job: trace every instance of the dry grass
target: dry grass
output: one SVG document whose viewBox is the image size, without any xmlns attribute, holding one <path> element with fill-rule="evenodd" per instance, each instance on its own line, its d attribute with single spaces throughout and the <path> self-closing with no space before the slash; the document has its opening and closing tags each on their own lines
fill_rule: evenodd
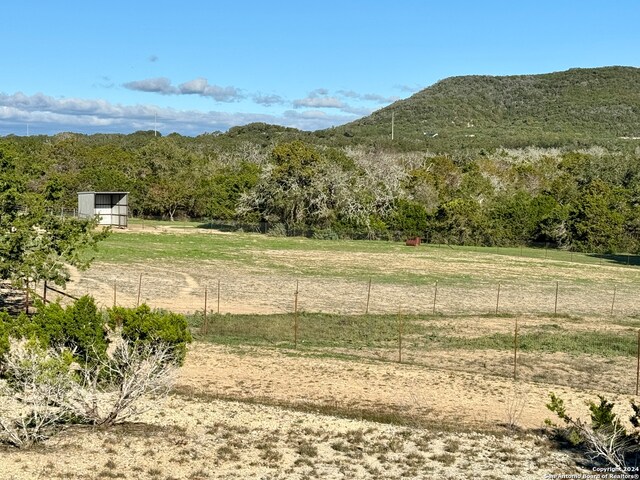
<svg viewBox="0 0 640 480">
<path fill-rule="evenodd" d="M 563 252 L 555 252 L 546 259 L 537 250 L 527 249 L 522 257 L 515 248 L 496 255 L 495 249 L 443 248 L 428 245 L 411 250 L 398 243 L 374 242 L 338 242 L 298 239 L 270 239 L 259 235 L 239 234 L 217 236 L 209 234 L 182 235 L 188 230 L 173 229 L 174 234 L 152 235 L 137 233 L 115 233 L 98 262 L 87 272 L 74 274 L 69 290 L 76 294 L 91 292 L 105 305 L 112 305 L 113 283 L 117 278 L 119 305 L 136 304 L 139 275 L 143 274 L 142 299 L 153 306 L 185 312 L 203 308 L 205 286 L 211 293 L 209 308 L 217 310 L 216 294 L 217 282 L 221 280 L 221 313 L 278 313 L 291 311 L 296 280 L 300 287 L 299 305 L 302 310 L 342 313 L 363 313 L 366 307 L 368 278 L 373 279 L 369 310 L 373 313 L 395 313 L 399 308 L 412 313 L 430 313 L 433 307 L 434 285 L 438 281 L 436 311 L 447 314 L 495 312 L 498 282 L 501 284 L 500 311 L 520 314 L 549 313 L 554 311 L 556 282 L 559 282 L 558 312 L 575 315 L 610 315 L 614 285 L 616 289 L 614 315 L 634 315 L 640 312 L 635 301 L 640 284 L 640 270 L 635 267 L 576 254 L 575 258 Z"/>
<path fill-rule="evenodd" d="M 5 478 L 121 478 L 164 479 L 253 478 L 257 479 L 540 478 L 547 474 L 580 472 L 570 455 L 553 450 L 542 437 L 533 434 L 550 414 L 544 406 L 551 388 L 567 400 L 568 407 L 578 412 L 598 392 L 621 404 L 634 389 L 635 375 L 632 355 L 610 354 L 614 347 L 595 345 L 583 352 L 581 342 L 596 330 L 624 336 L 638 328 L 636 294 L 640 286 L 640 272 L 636 268 L 584 259 L 580 264 L 557 258 L 495 254 L 486 249 L 477 251 L 428 247 L 407 250 L 397 244 L 327 243 L 295 239 L 271 240 L 249 235 L 225 235 L 220 249 L 206 245 L 214 236 L 191 234 L 188 241 L 179 233 L 152 244 L 152 253 L 136 257 L 142 249 L 131 248 L 125 261 L 99 261 L 86 273 L 75 272 L 69 290 L 76 294 L 92 293 L 105 306 L 112 305 L 114 277 L 118 283 L 118 305 L 134 306 L 136 302 L 139 274 L 143 273 L 142 300 L 153 306 L 187 313 L 204 308 L 204 287 L 209 289 L 209 311 L 217 311 L 216 284 L 221 279 L 221 313 L 286 313 L 292 311 L 295 286 L 298 280 L 300 310 L 356 314 L 365 312 L 368 278 L 374 279 L 369 312 L 378 314 L 432 313 L 435 280 L 439 281 L 435 315 L 414 331 L 407 327 L 402 365 L 396 364 L 397 353 L 392 345 L 304 344 L 296 351 L 288 349 L 290 340 L 193 345 L 174 397 L 128 425 L 105 431 L 74 430 L 32 451 L 2 451 Z M 519 383 L 513 387 L 513 353 L 506 347 L 517 317 L 522 338 L 552 339 L 561 350 L 523 349 L 518 355 Z M 448 342 L 424 341 L 423 329 L 436 328 Z M 501 282 L 500 315 L 488 315 L 495 311 L 497 282 Z M 559 316 L 553 316 L 556 280 L 559 284 Z M 613 284 L 617 286 L 614 314 L 610 316 Z M 176 247 L 195 252 L 193 259 Z"/>
<path fill-rule="evenodd" d="M 541 478 L 544 473 L 576 472 L 573 459 L 566 454 L 551 451 L 537 436 L 500 436 L 478 433 L 435 433 L 421 429 L 344 419 L 253 404 L 175 396 L 165 405 L 141 417 L 138 424 L 106 430 L 74 429 L 32 451 L 3 450 L 3 478 L 19 480 L 45 477 L 49 479 L 77 478 L 196 479 L 250 478 L 389 479 L 412 478 L 513 478 L 513 472 L 519 472 L 518 478 Z"/>
</svg>

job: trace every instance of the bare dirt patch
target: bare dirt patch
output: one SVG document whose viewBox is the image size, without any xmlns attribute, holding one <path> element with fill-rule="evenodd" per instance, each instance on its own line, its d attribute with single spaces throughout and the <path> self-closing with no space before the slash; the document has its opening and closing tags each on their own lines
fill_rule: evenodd
<svg viewBox="0 0 640 480">
<path fill-rule="evenodd" d="M 114 280 L 117 285 L 117 303 L 126 306 L 136 305 L 139 279 L 142 273 L 141 300 L 155 307 L 187 312 L 203 309 L 205 287 L 215 303 L 209 303 L 209 308 L 217 312 L 217 286 L 220 281 L 220 313 L 280 313 L 293 311 L 293 294 L 299 285 L 299 305 L 302 310 L 353 314 L 365 312 L 368 291 L 368 279 L 346 275 L 350 265 L 368 265 L 379 269 L 384 275 L 414 270 L 417 280 L 421 272 L 435 279 L 442 273 L 438 285 L 410 280 L 380 281 L 373 274 L 369 313 L 394 313 L 400 310 L 410 313 L 430 313 L 434 311 L 446 314 L 495 312 L 497 302 L 500 311 L 519 314 L 550 313 L 611 317 L 612 305 L 614 316 L 637 315 L 640 311 L 635 300 L 639 287 L 636 270 L 629 267 L 588 265 L 566 271 L 519 259 L 514 265 L 487 265 L 438 262 L 411 256 L 399 258 L 375 254 L 286 252 L 256 252 L 255 264 L 247 265 L 232 261 L 211 259 L 197 262 L 156 260 L 143 263 L 121 264 L 97 262 L 86 272 L 74 272 L 67 290 L 74 295 L 90 293 L 105 305 L 112 305 Z M 325 273 L 313 271 L 320 268 L 329 268 Z M 556 280 L 558 284 L 558 298 L 556 306 Z M 529 268 L 520 263 L 533 263 Z"/>
<path fill-rule="evenodd" d="M 196 392 L 217 396 L 245 399 L 263 399 L 290 404 L 310 402 L 320 405 L 387 412 L 399 412 L 436 425 L 464 425 L 470 428 L 488 429 L 508 422 L 508 403 L 515 395 L 527 400 L 518 422 L 521 427 L 533 429 L 542 427 L 545 419 L 552 415 L 545 407 L 552 390 L 568 400 L 569 407 L 584 411 L 584 401 L 597 397 L 595 391 L 521 381 L 489 375 L 435 369 L 420 365 L 375 361 L 347 361 L 331 358 L 320 358 L 304 355 L 288 355 L 282 352 L 252 347 L 227 347 L 199 344 L 192 348 L 180 379 L 180 385 Z M 626 401 L 622 395 L 609 394 L 610 398 Z"/>
<path fill-rule="evenodd" d="M 537 479 L 547 474 L 583 472 L 569 453 L 554 450 L 546 439 L 536 434 L 510 433 L 496 423 L 503 422 L 513 395 L 526 395 L 526 406 L 520 421 L 523 426 L 538 426 L 543 416 L 544 391 L 536 385 L 520 384 L 517 392 L 509 382 L 483 379 L 478 376 L 451 374 L 416 367 L 291 356 L 266 349 L 235 349 L 195 344 L 189 353 L 177 387 L 178 392 L 131 423 L 104 430 L 74 428 L 30 451 L 2 450 L 4 479 L 52 478 L 223 479 L 317 479 L 483 478 L 504 479 L 512 478 Z M 320 411 L 327 404 L 351 411 L 402 412 L 426 426 L 400 426 L 325 415 L 307 411 L 314 403 Z M 563 396 L 577 395 L 568 404 L 573 408 L 583 394 L 561 389 Z M 264 403 L 278 403 L 291 409 L 255 403 L 259 396 Z M 221 396 L 243 400 L 239 402 L 216 399 Z M 306 412 L 296 411 L 296 405 L 304 405 Z"/>
</svg>

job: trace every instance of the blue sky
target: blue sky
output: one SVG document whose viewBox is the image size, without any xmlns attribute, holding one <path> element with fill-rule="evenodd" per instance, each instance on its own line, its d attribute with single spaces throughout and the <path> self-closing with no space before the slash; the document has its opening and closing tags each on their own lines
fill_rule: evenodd
<svg viewBox="0 0 640 480">
<path fill-rule="evenodd" d="M 639 1 L 433 1 L 428 0 L 364 1 L 182 1 L 84 1 L 9 0 L 2 5 L 2 46 L 0 84 L 0 135 L 53 134 L 61 131 L 123 133 L 156 128 L 162 132 L 196 135 L 259 121 L 313 130 L 349 122 L 450 76 L 476 74 L 501 75 L 545 73 L 573 68 L 615 65 L 640 66 Z"/>
</svg>

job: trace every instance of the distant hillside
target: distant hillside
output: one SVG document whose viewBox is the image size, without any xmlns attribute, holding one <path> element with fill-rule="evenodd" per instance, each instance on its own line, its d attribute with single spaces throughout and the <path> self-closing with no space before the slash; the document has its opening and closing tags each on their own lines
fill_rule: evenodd
<svg viewBox="0 0 640 480">
<path fill-rule="evenodd" d="M 399 101 L 366 117 L 340 127 L 316 132 L 325 142 L 335 144 L 364 143 L 391 144 L 392 112 L 394 117 L 394 144 L 403 149 L 417 149 L 448 150 L 462 148 L 479 148 L 503 146 L 518 147 L 529 145 L 547 146 L 604 144 L 639 141 L 619 139 L 622 137 L 640 137 L 640 68 L 626 67 L 606 67 L 590 69 L 572 69 L 567 71 L 540 75 L 496 76 L 464 76 L 447 78 L 419 92 L 407 99 Z"/>
</svg>

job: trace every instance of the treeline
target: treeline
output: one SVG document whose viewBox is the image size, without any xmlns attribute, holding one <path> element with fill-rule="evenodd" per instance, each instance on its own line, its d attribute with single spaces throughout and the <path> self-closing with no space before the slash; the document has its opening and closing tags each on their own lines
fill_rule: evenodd
<svg viewBox="0 0 640 480">
<path fill-rule="evenodd" d="M 467 151 L 445 155 L 422 152 L 401 153 L 360 146 L 333 148 L 295 139 L 295 133 L 276 128 L 263 135 L 261 142 L 244 140 L 241 131 L 190 138 L 177 135 L 156 138 L 152 131 L 126 135 L 60 135 L 53 137 L 5 137 L 0 140 L 0 156 L 13 165 L 15 175 L 27 179 L 27 188 L 42 193 L 50 208 L 75 208 L 78 191 L 130 191 L 130 212 L 136 216 L 187 217 L 268 225 L 271 233 L 308 235 L 323 238 L 399 239 L 419 235 L 432 242 L 487 245 L 547 245 L 580 251 L 599 252 L 639 252 L 640 246 L 640 149 L 613 150 L 596 147 L 578 150 L 528 148 Z"/>
</svg>

